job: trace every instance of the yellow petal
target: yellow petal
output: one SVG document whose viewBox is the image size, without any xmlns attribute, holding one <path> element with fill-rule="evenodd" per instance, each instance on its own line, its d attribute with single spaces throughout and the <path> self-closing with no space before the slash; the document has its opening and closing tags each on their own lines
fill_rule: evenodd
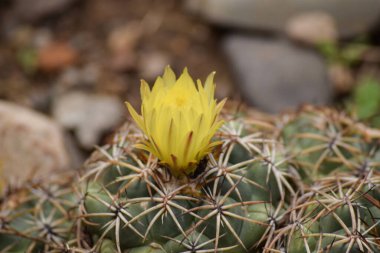
<svg viewBox="0 0 380 253">
<path fill-rule="evenodd" d="M 165 81 L 166 86 L 170 86 L 174 85 L 176 81 L 176 77 L 173 71 L 170 67 L 171 66 L 167 66 L 165 69 L 163 77 L 164 83 Z"/>
<path fill-rule="evenodd" d="M 127 106 L 129 112 L 134 120 L 137 124 L 139 128 L 145 132 L 145 130 L 143 122 L 143 118 L 139 115 L 138 114 L 135 110 L 131 105 L 129 102 L 125 102 Z"/>
</svg>

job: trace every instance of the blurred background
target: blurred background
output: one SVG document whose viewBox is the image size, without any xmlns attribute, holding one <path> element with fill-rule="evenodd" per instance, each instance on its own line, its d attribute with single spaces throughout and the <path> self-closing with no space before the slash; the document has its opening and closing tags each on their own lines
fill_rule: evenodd
<svg viewBox="0 0 380 253">
<path fill-rule="evenodd" d="M 128 115 L 123 103 L 126 99 L 135 106 L 139 106 L 139 93 L 140 79 L 144 79 L 151 84 L 168 63 L 178 74 L 187 66 L 193 76 L 202 80 L 212 71 L 216 70 L 217 98 L 225 97 L 253 106 L 257 109 L 269 113 L 276 113 L 294 109 L 306 103 L 334 106 L 375 127 L 380 127 L 380 0 L 165 0 L 0 0 L 0 165 L 2 177 L 18 183 L 29 176 L 46 175 L 54 169 L 77 168 L 96 145 L 100 145 L 110 138 L 110 133 L 122 124 Z"/>
</svg>

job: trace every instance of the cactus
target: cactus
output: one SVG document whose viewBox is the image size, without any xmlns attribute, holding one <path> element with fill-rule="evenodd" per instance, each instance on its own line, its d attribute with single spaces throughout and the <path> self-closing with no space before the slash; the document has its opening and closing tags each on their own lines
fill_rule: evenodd
<svg viewBox="0 0 380 253">
<path fill-rule="evenodd" d="M 297 253 L 338 252 L 380 252 L 380 161 L 379 132 L 351 119 L 340 112 L 330 109 L 307 106 L 297 112 L 274 116 L 263 115 L 230 103 L 221 111 L 222 126 L 216 118 L 223 104 L 217 105 L 213 97 L 212 76 L 204 87 L 211 108 L 208 114 L 213 119 L 203 126 L 212 130 L 200 129 L 195 126 L 177 126 L 176 132 L 183 129 L 194 131 L 189 135 L 186 130 L 182 142 L 166 142 L 151 129 L 165 119 L 164 113 L 171 110 L 155 111 L 157 120 L 151 119 L 150 123 L 143 122 L 149 115 L 147 110 L 140 116 L 128 105 L 130 112 L 137 123 L 128 122 L 116 132 L 109 144 L 98 148 L 85 163 L 78 176 L 70 172 L 66 175 L 59 175 L 48 182 L 31 182 L 17 189 L 12 189 L 4 195 L 1 202 L 0 223 L 0 252 L 98 252 L 102 253 L 125 252 L 135 253 L 224 252 L 284 252 Z M 176 81 L 174 74 L 168 69 L 161 81 L 174 80 L 166 89 L 170 90 L 180 80 L 192 83 L 191 78 L 182 76 Z M 199 153 L 195 152 L 179 160 L 189 141 L 198 144 Z M 169 123 L 159 126 L 162 136 L 173 126 Z M 152 91 L 144 84 L 142 93 L 153 95 Z M 203 117 L 193 113 L 191 117 L 196 121 Z M 199 135 L 207 140 L 201 145 L 198 141 Z M 181 139 L 181 133 L 177 133 L 177 138 Z M 198 91 L 203 89 L 198 83 Z"/>
</svg>

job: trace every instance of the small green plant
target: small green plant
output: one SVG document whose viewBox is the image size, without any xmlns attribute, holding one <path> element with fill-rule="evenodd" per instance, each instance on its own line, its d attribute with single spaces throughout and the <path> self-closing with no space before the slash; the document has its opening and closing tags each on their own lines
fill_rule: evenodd
<svg viewBox="0 0 380 253">
<path fill-rule="evenodd" d="M 359 62 L 363 54 L 370 46 L 362 41 L 353 42 L 348 44 L 344 46 L 340 46 L 335 43 L 327 42 L 329 43 L 322 43 L 317 47 L 321 53 L 326 59 L 328 63 L 333 64 L 338 64 L 342 65 L 346 67 L 350 67 L 354 65 Z"/>
<path fill-rule="evenodd" d="M 348 107 L 359 120 L 365 121 L 369 124 L 374 127 L 380 127 L 380 82 L 374 78 L 369 76 L 365 77 L 360 79 L 354 89 L 351 98 L 348 103 Z"/>
<path fill-rule="evenodd" d="M 16 57 L 23 71 L 28 74 L 33 74 L 37 69 L 37 63 L 38 59 L 37 58 L 37 54 L 36 49 L 26 47 L 18 50 L 17 53 Z"/>
</svg>

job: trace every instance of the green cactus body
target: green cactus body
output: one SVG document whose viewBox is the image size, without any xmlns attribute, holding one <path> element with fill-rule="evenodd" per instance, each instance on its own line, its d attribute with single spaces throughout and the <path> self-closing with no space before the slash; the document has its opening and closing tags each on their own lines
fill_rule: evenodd
<svg viewBox="0 0 380 253">
<path fill-rule="evenodd" d="M 72 175 L 65 176 L 56 181 L 31 184 L 5 195 L 1 203 L 0 224 L 0 252 L 90 252 L 111 253 L 116 252 L 145 253 L 216 252 L 287 252 L 292 253 L 345 252 L 380 252 L 380 160 L 379 135 L 373 134 L 375 130 L 366 127 L 335 111 L 310 107 L 293 114 L 255 119 L 250 110 L 243 110 L 237 115 L 228 111 L 224 113 L 226 121 L 214 138 L 221 143 L 199 163 L 193 173 L 187 176 L 176 176 L 151 153 L 138 149 L 134 145 L 144 139 L 143 133 L 132 124 L 125 125 L 116 133 L 112 142 L 98 149 L 86 163 L 79 179 Z M 43 186 L 51 186 L 52 190 L 46 190 Z"/>
</svg>

